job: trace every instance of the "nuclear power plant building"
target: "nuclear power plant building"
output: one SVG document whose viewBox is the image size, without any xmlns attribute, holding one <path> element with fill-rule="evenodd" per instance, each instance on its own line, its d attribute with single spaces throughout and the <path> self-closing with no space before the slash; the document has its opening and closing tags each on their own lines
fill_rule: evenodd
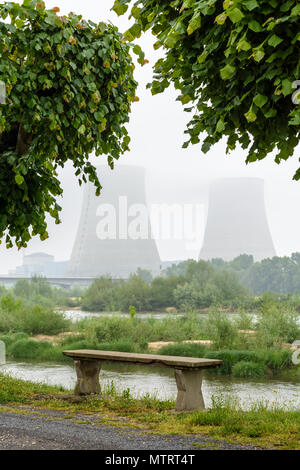
<svg viewBox="0 0 300 470">
<path fill-rule="evenodd" d="M 97 170 L 103 189 L 99 198 L 95 194 L 95 187 L 89 183 L 85 187 L 81 216 L 78 230 L 68 269 L 68 275 L 72 277 L 93 277 L 109 275 L 114 278 L 126 279 L 140 268 L 148 270 L 154 275 L 158 275 L 160 271 L 160 259 L 156 244 L 151 235 L 151 226 L 146 207 L 145 170 L 139 167 L 126 165 L 117 167 L 112 171 L 107 167 L 99 167 Z"/>
<path fill-rule="evenodd" d="M 271 258 L 276 255 L 271 235 L 268 224 L 265 206 L 264 180 L 257 178 L 227 178 L 214 181 L 211 185 L 209 193 L 209 200 L 207 221 L 203 245 L 199 258 L 205 260 L 210 260 L 214 258 L 220 258 L 229 261 L 242 254 L 246 254 L 253 255 L 255 261 L 259 261 L 266 258 Z"/>
</svg>

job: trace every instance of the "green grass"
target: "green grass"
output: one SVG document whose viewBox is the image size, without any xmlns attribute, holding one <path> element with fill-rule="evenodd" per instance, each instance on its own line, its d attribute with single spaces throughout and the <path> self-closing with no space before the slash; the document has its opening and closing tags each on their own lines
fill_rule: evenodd
<svg viewBox="0 0 300 470">
<path fill-rule="evenodd" d="M 287 369 L 293 368 L 292 359 L 292 352 L 288 350 L 221 350 L 221 351 L 209 349 L 197 344 L 188 344 L 180 344 L 169 345 L 165 346 L 158 351 L 158 354 L 167 355 L 182 356 L 201 357 L 213 359 L 218 359 L 223 361 L 222 365 L 214 371 L 219 374 L 230 375 L 235 371 L 236 376 L 241 377 L 254 377 L 263 376 L 268 371 L 275 374 Z M 242 363 L 253 364 L 252 366 L 238 365 Z"/>
<path fill-rule="evenodd" d="M 26 335 L 20 334 L 10 336 L 0 337 L 0 340 L 5 341 L 6 347 L 7 357 L 11 359 L 24 359 L 38 361 L 72 362 L 72 359 L 62 354 L 64 350 L 92 349 L 101 350 L 105 350 L 125 352 L 135 352 L 135 347 L 131 340 L 122 339 L 103 343 L 96 343 L 83 339 L 79 339 L 73 336 L 65 339 L 61 344 L 57 345 L 43 341 L 38 341 L 31 339 Z"/>
<path fill-rule="evenodd" d="M 4 375 L 0 373 L 0 404 L 10 405 L 29 405 L 37 410 L 44 408 L 66 411 L 70 417 L 79 412 L 88 414 L 95 413 L 99 418 L 98 425 L 108 424 L 120 427 L 133 426 L 143 429 L 148 429 L 165 434 L 203 434 L 216 439 L 225 440 L 231 443 L 254 445 L 264 448 L 289 449 L 300 450 L 300 412 L 273 407 L 269 408 L 264 404 L 253 404 L 248 411 L 243 411 L 238 404 L 220 397 L 213 397 L 213 402 L 211 407 L 204 411 L 197 411 L 190 413 L 173 413 L 174 401 L 162 401 L 152 396 L 146 395 L 138 399 L 132 396 L 129 389 L 119 393 L 112 384 L 104 389 L 102 396 L 94 396 L 83 398 L 81 402 L 74 404 L 62 388 L 26 382 Z M 22 412 L 33 413 L 29 410 L 22 409 Z M 81 418 L 80 422 L 84 425 L 86 421 Z M 11 408 L 12 411 L 18 412 L 18 410 Z M 7 412 L 7 408 L 0 409 Z M 119 419 L 126 417 L 126 421 Z"/>
<path fill-rule="evenodd" d="M 9 297 L 5 298 L 0 298 L 0 333 L 7 334 L 7 332 L 14 333 L 21 332 L 30 335 L 44 334 L 47 335 L 54 335 L 66 331 L 72 327 L 70 320 L 66 319 L 63 314 L 54 311 L 50 308 L 37 304 L 26 306 L 23 301 Z"/>
<path fill-rule="evenodd" d="M 296 369 L 291 360 L 292 352 L 287 350 L 258 350 L 254 351 L 246 350 L 213 350 L 197 343 L 178 343 L 165 346 L 158 351 L 158 354 L 165 355 L 192 357 L 201 357 L 213 359 L 219 359 L 223 361 L 221 366 L 211 372 L 227 375 L 232 375 L 245 378 L 260 377 L 266 375 L 282 373 L 283 371 Z M 121 338 L 118 340 L 99 342 L 95 339 L 86 339 L 83 334 L 79 336 L 74 335 L 64 338 L 58 345 L 43 341 L 37 341 L 32 339 L 26 334 L 21 332 L 12 335 L 0 336 L 0 340 L 4 341 L 6 345 L 8 358 L 18 360 L 26 359 L 30 360 L 41 361 L 71 362 L 71 359 L 61 354 L 65 350 L 92 349 L 99 350 L 107 350 L 125 352 L 146 352 L 147 349 L 144 344 L 136 344 L 131 339 Z"/>
<path fill-rule="evenodd" d="M 247 378 L 251 378 L 264 377 L 266 373 L 266 366 L 262 364 L 249 361 L 240 361 L 233 366 L 232 370 L 232 374 L 234 377 Z"/>
<path fill-rule="evenodd" d="M 0 373 L 0 403 L 5 404 L 17 402 L 18 403 L 27 403 L 34 395 L 39 394 L 45 395 L 48 394 L 57 394 L 65 390 L 62 387 L 50 386 L 42 384 L 27 382 L 29 381 L 24 381 Z"/>
</svg>

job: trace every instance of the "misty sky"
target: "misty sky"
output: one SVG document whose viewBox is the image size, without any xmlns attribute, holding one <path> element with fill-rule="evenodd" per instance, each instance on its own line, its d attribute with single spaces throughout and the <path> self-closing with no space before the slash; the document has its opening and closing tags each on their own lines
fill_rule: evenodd
<svg viewBox="0 0 300 470">
<path fill-rule="evenodd" d="M 266 204 L 270 228 L 278 255 L 289 255 L 293 252 L 300 251 L 300 220 L 299 216 L 300 182 L 292 182 L 292 177 L 299 164 L 299 146 L 292 160 L 276 165 L 271 154 L 265 161 L 245 165 L 246 154 L 241 148 L 226 156 L 224 141 L 215 146 L 207 155 L 202 154 L 200 144 L 184 150 L 180 147 L 185 140 L 183 132 L 190 115 L 184 113 L 181 103 L 175 101 L 177 94 L 171 88 L 162 95 L 153 96 L 144 86 L 151 80 L 153 64 L 160 53 L 152 50 L 153 36 L 149 33 L 139 40 L 150 63 L 142 68 L 138 65 L 135 72 L 135 76 L 140 85 L 137 94 L 140 98 L 140 102 L 134 105 L 130 123 L 128 127 L 132 140 L 130 153 L 125 154 L 117 164 L 137 164 L 147 169 L 147 185 L 148 203 L 157 202 L 196 202 L 203 199 L 203 190 L 212 179 L 226 177 L 262 177 L 266 184 Z M 22 255 L 40 251 L 55 255 L 56 261 L 67 260 L 70 256 L 78 225 L 80 215 L 82 192 L 72 174 L 72 167 L 68 166 L 60 173 L 65 192 L 62 204 L 64 209 L 62 216 L 63 223 L 59 226 L 49 223 L 50 240 L 41 243 L 38 239 L 32 241 L 26 249 L 19 252 L 15 249 L 10 250 L 0 247 L 0 273 L 5 274 L 10 269 L 22 264 Z M 62 14 L 73 11 L 96 22 L 109 20 L 118 26 L 124 32 L 129 24 L 125 16 L 120 18 L 110 10 L 114 0 L 102 0 L 98 2 L 94 0 L 59 0 L 46 2 L 47 7 L 60 6 Z M 192 257 L 197 258 L 201 245 L 202 234 L 199 234 L 199 248 L 193 251 L 187 250 L 185 242 L 159 241 L 158 247 L 162 260 L 186 259 Z M 94 163 L 104 163 L 104 158 L 91 157 Z M 111 177 L 113 182 L 113 171 Z"/>
</svg>

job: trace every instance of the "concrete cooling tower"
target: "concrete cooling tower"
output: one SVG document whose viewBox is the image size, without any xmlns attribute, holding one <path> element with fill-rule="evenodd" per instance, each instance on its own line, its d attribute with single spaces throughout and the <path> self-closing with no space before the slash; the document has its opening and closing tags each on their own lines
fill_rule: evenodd
<svg viewBox="0 0 300 470">
<path fill-rule="evenodd" d="M 93 184 L 87 184 L 85 189 L 80 222 L 67 274 L 72 277 L 95 277 L 103 275 L 110 275 L 114 278 L 126 279 L 139 268 L 151 271 L 154 275 L 158 275 L 160 271 L 160 259 L 155 241 L 151 237 L 151 228 L 146 206 L 145 175 L 144 169 L 136 166 L 119 166 L 112 171 L 107 167 L 98 167 L 98 173 L 103 189 L 100 197 L 96 197 Z"/>
<path fill-rule="evenodd" d="M 276 256 L 274 247 L 266 216 L 264 193 L 264 180 L 257 178 L 229 178 L 214 181 L 210 188 L 208 213 L 207 222 L 203 245 L 199 259 L 208 260 L 215 258 L 220 258 L 229 261 L 242 254 L 246 254 L 253 255 L 255 261 L 259 261 L 265 258 Z"/>
</svg>

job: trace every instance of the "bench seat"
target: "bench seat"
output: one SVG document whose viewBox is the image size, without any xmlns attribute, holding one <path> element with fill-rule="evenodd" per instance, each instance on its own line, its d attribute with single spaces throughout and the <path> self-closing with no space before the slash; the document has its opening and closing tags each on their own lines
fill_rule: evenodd
<svg viewBox="0 0 300 470">
<path fill-rule="evenodd" d="M 167 367 L 175 369 L 175 376 L 178 392 L 176 406 L 176 411 L 188 411 L 198 409 L 202 410 L 205 408 L 202 393 L 203 370 L 207 368 L 212 368 L 220 366 L 223 361 L 211 359 L 186 357 L 131 353 L 110 351 L 88 350 L 63 351 L 64 355 L 70 357 L 74 360 L 77 377 L 77 383 L 75 389 L 76 395 L 84 395 L 101 392 L 99 377 L 101 366 L 103 361 L 123 362 L 135 364 L 143 364 L 148 366 Z"/>
</svg>

